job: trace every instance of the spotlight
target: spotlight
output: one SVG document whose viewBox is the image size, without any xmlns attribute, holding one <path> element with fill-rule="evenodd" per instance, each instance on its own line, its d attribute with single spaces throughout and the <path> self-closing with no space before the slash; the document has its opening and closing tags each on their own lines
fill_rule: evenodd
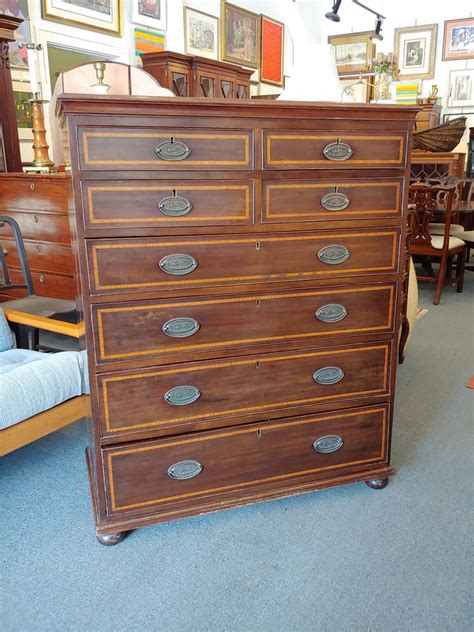
<svg viewBox="0 0 474 632">
<path fill-rule="evenodd" d="M 383 19 L 379 16 L 378 15 L 376 22 L 376 27 L 374 33 L 373 33 L 368 37 L 372 41 L 381 41 L 383 40 L 383 36 L 380 32 L 382 27 L 383 21 Z"/>
<path fill-rule="evenodd" d="M 339 22 L 340 20 L 340 16 L 338 15 L 338 11 L 342 0 L 334 0 L 332 10 L 329 12 L 325 14 L 325 17 L 330 20 L 335 22 Z"/>
</svg>

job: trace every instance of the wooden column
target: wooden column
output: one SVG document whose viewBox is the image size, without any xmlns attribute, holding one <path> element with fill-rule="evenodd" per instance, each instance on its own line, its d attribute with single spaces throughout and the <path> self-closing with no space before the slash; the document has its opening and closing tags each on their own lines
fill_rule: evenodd
<svg viewBox="0 0 474 632">
<path fill-rule="evenodd" d="M 11 172 L 21 172 L 22 168 L 14 98 L 11 78 L 9 58 L 9 42 L 14 41 L 14 32 L 24 20 L 3 14 L 0 14 L 0 101 L 1 105 L 0 112 L 0 123 L 2 130 L 5 154 L 6 171 Z"/>
</svg>

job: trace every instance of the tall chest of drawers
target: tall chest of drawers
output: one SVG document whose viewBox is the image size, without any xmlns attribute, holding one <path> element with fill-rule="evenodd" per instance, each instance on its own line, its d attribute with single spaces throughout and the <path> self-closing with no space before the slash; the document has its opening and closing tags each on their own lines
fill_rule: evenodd
<svg viewBox="0 0 474 632">
<path fill-rule="evenodd" d="M 416 107 L 118 97 L 81 97 L 62 95 L 58 109 L 69 138 L 76 213 L 71 221 L 80 279 L 78 301 L 85 325 L 92 398 L 88 460 L 98 539 L 105 544 L 120 542 L 125 532 L 136 527 L 356 481 L 382 488 L 393 471 L 389 459 L 398 330 L 405 292 L 405 212 L 411 136 Z"/>
</svg>

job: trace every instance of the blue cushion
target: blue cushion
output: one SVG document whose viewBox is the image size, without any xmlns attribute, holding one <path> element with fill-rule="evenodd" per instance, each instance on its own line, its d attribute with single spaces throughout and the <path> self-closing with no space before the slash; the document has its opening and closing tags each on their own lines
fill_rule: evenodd
<svg viewBox="0 0 474 632">
<path fill-rule="evenodd" d="M 15 339 L 14 335 L 9 326 L 3 311 L 4 310 L 0 309 L 0 352 L 12 349 L 15 345 Z"/>
</svg>

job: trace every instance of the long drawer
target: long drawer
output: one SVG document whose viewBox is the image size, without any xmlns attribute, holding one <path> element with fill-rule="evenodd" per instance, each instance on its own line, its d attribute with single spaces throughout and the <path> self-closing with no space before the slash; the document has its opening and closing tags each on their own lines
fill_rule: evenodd
<svg viewBox="0 0 474 632">
<path fill-rule="evenodd" d="M 31 239 L 41 241 L 51 241 L 59 243 L 69 244 L 71 240 L 70 236 L 69 219 L 67 213 L 57 213 L 22 211 L 12 211 L 8 210 L 4 214 L 13 219 L 19 224 L 23 239 Z M 10 227 L 6 224 L 0 223 L 0 237 L 12 238 L 12 233 Z"/>
<path fill-rule="evenodd" d="M 55 274 L 44 272 L 32 271 L 32 276 L 35 293 L 41 296 L 71 300 L 75 299 L 76 284 L 73 276 L 62 274 Z M 0 300 L 9 300 L 13 298 L 22 297 L 26 296 L 26 291 L 23 289 L 0 292 Z M 25 281 L 21 270 L 13 268 L 9 270 L 10 279 L 12 283 L 24 283 Z"/>
<path fill-rule="evenodd" d="M 10 209 L 32 211 L 47 211 L 67 214 L 69 201 L 72 194 L 70 176 L 64 174 L 42 175 L 37 174 L 32 175 L 8 173 L 0 177 L 0 213 L 10 215 Z"/>
<path fill-rule="evenodd" d="M 268 343 L 331 338 L 360 333 L 391 333 L 393 329 L 395 288 L 392 284 L 333 289 L 251 295 L 210 299 L 201 299 L 98 305 L 92 306 L 92 317 L 98 341 L 95 351 L 97 363 L 152 357 L 156 361 L 171 361 L 176 353 L 203 351 L 215 355 L 230 348 L 238 349 Z"/>
<path fill-rule="evenodd" d="M 24 240 L 25 251 L 28 263 L 31 270 L 36 271 L 70 275 L 74 275 L 74 264 L 72 251 L 70 246 L 48 242 L 43 242 L 35 240 Z M 1 244 L 6 255 L 7 266 L 20 269 L 20 262 L 17 249 L 14 240 L 1 238 Z"/>
<path fill-rule="evenodd" d="M 265 354 L 220 360 L 181 364 L 136 372 L 131 371 L 97 376 L 101 425 L 105 436 L 149 429 L 159 434 L 181 433 L 204 427 L 216 427 L 241 423 L 248 414 L 254 419 L 267 419 L 296 413 L 299 406 L 331 401 L 340 401 L 374 395 L 385 396 L 389 394 L 390 382 L 390 356 L 391 344 L 383 343 L 319 351 L 309 350 L 291 353 Z"/>
<path fill-rule="evenodd" d="M 103 450 L 106 475 L 107 510 L 109 515 L 125 512 L 158 512 L 159 516 L 174 514 L 189 505 L 198 513 L 199 507 L 218 499 L 244 497 L 259 490 L 286 489 L 291 493 L 291 488 L 312 480 L 316 480 L 386 461 L 387 453 L 389 414 L 387 405 L 351 411 L 257 424 L 155 441 L 141 442 Z"/>
<path fill-rule="evenodd" d="M 259 282 L 269 282 L 293 280 L 305 280 L 396 272 L 398 263 L 399 229 L 375 229 L 371 231 L 351 231 L 310 234 L 300 233 L 289 235 L 187 238 L 92 240 L 88 241 L 88 254 L 91 271 L 91 294 L 129 291 L 133 289 L 174 288 L 197 288 Z"/>
</svg>

